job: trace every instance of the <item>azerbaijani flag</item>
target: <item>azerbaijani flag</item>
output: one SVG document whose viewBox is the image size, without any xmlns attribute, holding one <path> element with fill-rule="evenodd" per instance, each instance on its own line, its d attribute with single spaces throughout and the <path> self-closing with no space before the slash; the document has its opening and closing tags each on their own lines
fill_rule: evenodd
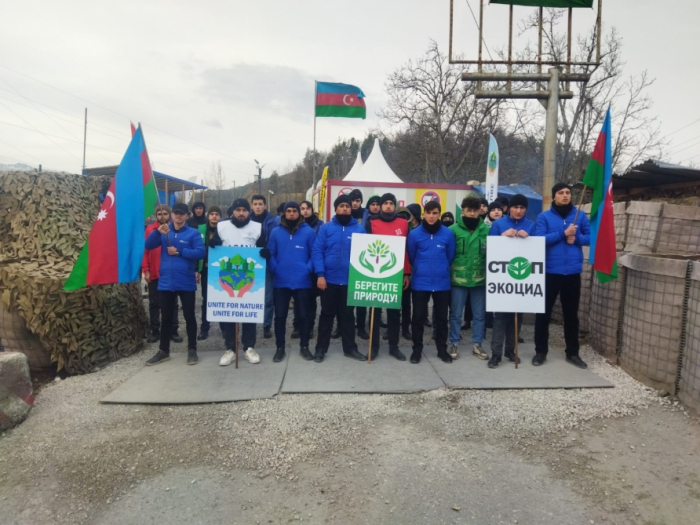
<svg viewBox="0 0 700 525">
<path fill-rule="evenodd" d="M 618 270 L 616 256 L 616 244 L 613 209 L 612 180 L 611 116 L 610 108 L 608 108 L 604 123 L 585 173 L 583 184 L 593 190 L 591 209 L 590 261 L 601 283 L 608 282 L 618 277 Z"/>
<path fill-rule="evenodd" d="M 64 286 L 64 290 L 74 290 L 90 285 L 132 282 L 138 280 L 144 251 L 144 220 L 152 214 L 157 198 L 156 190 L 141 127 L 139 126 L 133 136 L 130 144 L 119 166 L 84 246 Z"/>
<path fill-rule="evenodd" d="M 517 5 L 535 7 L 550 7 L 573 8 L 591 8 L 593 5 L 593 0 L 490 0 L 490 3 L 495 4 L 500 4 Z"/>
<path fill-rule="evenodd" d="M 365 95 L 358 87 L 348 84 L 338 83 L 316 82 L 316 110 L 315 115 L 318 117 L 327 117 L 366 118 L 366 108 L 364 100 Z"/>
</svg>

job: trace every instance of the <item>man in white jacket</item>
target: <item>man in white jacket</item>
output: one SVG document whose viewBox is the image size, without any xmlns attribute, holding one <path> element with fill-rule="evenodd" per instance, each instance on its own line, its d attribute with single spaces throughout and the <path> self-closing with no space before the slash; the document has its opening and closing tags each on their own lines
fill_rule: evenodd
<svg viewBox="0 0 700 525">
<path fill-rule="evenodd" d="M 249 203 L 244 197 L 235 200 L 229 210 L 230 220 L 223 220 L 218 223 L 216 233 L 209 242 L 209 246 L 231 246 L 254 247 L 262 248 L 260 253 L 265 259 L 269 259 L 270 254 L 266 247 L 266 240 L 262 231 L 261 224 L 251 221 Z M 242 334 L 241 339 L 242 344 L 245 349 L 244 357 L 252 364 L 260 363 L 260 358 L 255 350 L 257 323 L 241 323 Z M 220 366 L 226 366 L 231 364 L 235 356 L 235 323 L 222 323 L 224 330 L 226 350 L 220 361 Z M 266 283 L 266 286 L 272 286 L 272 283 Z"/>
</svg>

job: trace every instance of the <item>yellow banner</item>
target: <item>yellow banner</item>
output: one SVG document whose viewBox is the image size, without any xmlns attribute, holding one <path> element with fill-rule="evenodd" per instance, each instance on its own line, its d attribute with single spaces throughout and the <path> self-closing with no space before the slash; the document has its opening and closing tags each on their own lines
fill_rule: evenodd
<svg viewBox="0 0 700 525">
<path fill-rule="evenodd" d="M 320 190 L 320 194 L 319 207 L 317 211 L 319 217 L 322 217 L 326 196 L 327 189 L 326 187 L 328 172 L 328 165 L 324 169 L 323 174 L 321 179 Z"/>
</svg>

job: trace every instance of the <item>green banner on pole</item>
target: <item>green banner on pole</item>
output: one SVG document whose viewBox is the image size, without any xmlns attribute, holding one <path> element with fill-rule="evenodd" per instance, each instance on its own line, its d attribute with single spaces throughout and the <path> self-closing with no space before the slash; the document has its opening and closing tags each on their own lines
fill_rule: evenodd
<svg viewBox="0 0 700 525">
<path fill-rule="evenodd" d="M 352 234 L 352 239 L 347 304 L 353 306 L 360 306 L 393 309 L 400 309 L 402 296 L 406 238 L 402 236 L 356 234 Z"/>
</svg>

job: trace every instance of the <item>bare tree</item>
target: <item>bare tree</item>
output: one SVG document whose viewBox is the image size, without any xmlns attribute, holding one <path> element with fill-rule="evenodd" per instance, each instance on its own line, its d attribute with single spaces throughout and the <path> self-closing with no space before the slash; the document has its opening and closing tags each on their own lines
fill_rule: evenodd
<svg viewBox="0 0 700 525">
<path fill-rule="evenodd" d="M 214 189 L 219 191 L 224 189 L 226 185 L 226 180 L 225 176 L 220 160 L 211 165 L 208 179 L 210 184 L 214 187 Z"/>
<path fill-rule="evenodd" d="M 405 159 L 415 170 L 420 169 L 422 179 L 428 182 L 452 182 L 459 178 L 465 178 L 469 159 L 484 144 L 486 134 L 494 129 L 497 123 L 501 102 L 497 100 L 477 100 L 474 96 L 475 85 L 463 83 L 461 76 L 464 68 L 449 63 L 447 56 L 441 53 L 436 42 L 431 41 L 426 54 L 415 61 L 411 60 L 389 75 L 386 87 L 389 97 L 388 105 L 380 112 L 380 117 L 389 124 L 402 126 L 392 137 L 406 143 Z M 407 133 L 405 137 L 400 137 L 402 131 Z"/>
</svg>

